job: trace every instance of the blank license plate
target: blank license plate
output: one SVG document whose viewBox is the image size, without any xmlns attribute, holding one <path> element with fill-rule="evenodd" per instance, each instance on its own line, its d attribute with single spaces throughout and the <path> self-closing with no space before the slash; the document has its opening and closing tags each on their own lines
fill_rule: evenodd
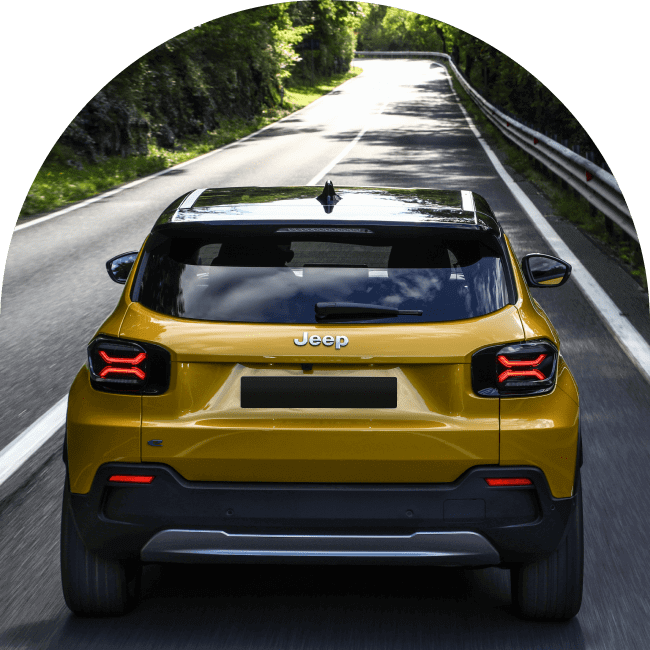
<svg viewBox="0 0 650 650">
<path fill-rule="evenodd" d="M 397 408 L 397 377 L 313 377 L 291 376 L 293 377 L 241 377 L 241 408 Z"/>
</svg>

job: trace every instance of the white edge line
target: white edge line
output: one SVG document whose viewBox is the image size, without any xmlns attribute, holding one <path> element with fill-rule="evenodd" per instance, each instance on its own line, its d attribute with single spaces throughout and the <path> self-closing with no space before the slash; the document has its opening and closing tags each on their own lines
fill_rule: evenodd
<svg viewBox="0 0 650 650">
<path fill-rule="evenodd" d="M 67 395 L 61 399 L 43 415 L 27 428 L 0 452 L 0 486 L 6 482 L 35 452 L 65 424 L 68 399 Z"/>
<path fill-rule="evenodd" d="M 256 136 L 268 129 L 276 126 L 282 122 L 312 107 L 329 95 L 337 91 L 350 82 L 363 76 L 363 72 L 349 79 L 304 107 L 244 137 L 201 155 L 155 173 L 141 178 L 81 202 L 16 226 L 13 233 L 36 225 L 67 213 L 87 206 L 110 197 L 123 191 L 134 187 L 140 184 L 159 177 L 169 172 L 199 161 L 205 158 L 216 154 Z"/>
<path fill-rule="evenodd" d="M 610 332 L 646 381 L 650 382 L 650 346 L 628 319 L 621 313 L 618 307 L 529 198 L 507 172 L 497 157 L 482 137 L 457 95 L 448 72 L 447 76 L 450 87 L 472 131 L 479 141 L 497 172 L 538 231 L 556 255 L 572 265 L 572 276 L 580 289 L 602 320 Z"/>
</svg>

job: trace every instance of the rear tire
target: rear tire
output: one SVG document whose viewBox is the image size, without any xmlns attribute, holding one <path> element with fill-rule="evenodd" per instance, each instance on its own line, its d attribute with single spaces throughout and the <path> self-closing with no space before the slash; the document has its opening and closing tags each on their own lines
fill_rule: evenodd
<svg viewBox="0 0 650 650">
<path fill-rule="evenodd" d="M 543 621 L 567 621 L 578 613 L 582 602 L 584 552 L 581 484 L 579 474 L 576 481 L 576 505 L 571 515 L 565 536 L 557 549 L 548 557 L 533 563 L 525 564 L 511 568 L 512 601 L 517 614 L 525 619 Z"/>
<path fill-rule="evenodd" d="M 85 547 L 77 531 L 71 510 L 67 479 L 64 491 L 61 525 L 61 575 L 63 592 L 66 604 L 75 614 L 85 616 L 114 616 L 124 614 L 136 603 L 139 590 L 141 567 L 139 562 L 130 563 L 122 561 L 102 558 Z"/>
</svg>

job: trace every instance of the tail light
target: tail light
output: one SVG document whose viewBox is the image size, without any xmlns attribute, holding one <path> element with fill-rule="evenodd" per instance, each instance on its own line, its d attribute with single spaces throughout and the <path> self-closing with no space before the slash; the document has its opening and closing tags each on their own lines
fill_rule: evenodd
<svg viewBox="0 0 650 650">
<path fill-rule="evenodd" d="M 170 356 L 167 351 L 156 345 L 110 338 L 101 336 L 92 341 L 88 348 L 88 360 L 91 384 L 97 390 L 122 393 L 149 394 L 159 394 L 165 392 L 169 386 L 170 366 Z"/>
<path fill-rule="evenodd" d="M 501 397 L 545 394 L 552 391 L 555 385 L 558 351 L 549 341 L 537 341 L 486 348 L 474 354 L 472 358 L 472 378 L 473 390 L 478 394 L 485 397 Z"/>
<path fill-rule="evenodd" d="M 486 483 L 491 487 L 510 487 L 529 486 L 533 485 L 532 481 L 528 478 L 485 478 Z"/>
<path fill-rule="evenodd" d="M 143 484 L 148 484 L 152 483 L 155 477 L 150 475 L 113 475 L 109 478 L 109 482 L 116 483 Z"/>
</svg>

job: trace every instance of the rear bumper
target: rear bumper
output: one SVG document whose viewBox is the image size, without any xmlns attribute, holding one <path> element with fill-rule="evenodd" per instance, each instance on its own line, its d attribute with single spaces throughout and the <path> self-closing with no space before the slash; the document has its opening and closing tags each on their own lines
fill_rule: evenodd
<svg viewBox="0 0 650 650">
<path fill-rule="evenodd" d="M 71 506 L 79 532 L 87 548 L 108 557 L 158 562 L 281 561 L 419 563 L 452 566 L 488 566 L 531 561 L 551 553 L 561 541 L 576 498 L 553 499 L 543 472 L 535 467 L 473 467 L 451 484 L 345 484 L 188 482 L 167 465 L 111 463 L 99 468 L 88 494 L 71 494 Z M 109 476 L 120 473 L 154 474 L 155 479 L 150 485 L 119 485 L 108 483 Z M 525 487 L 487 487 L 485 477 L 529 477 L 534 485 Z"/>
<path fill-rule="evenodd" d="M 343 560 L 399 562 L 433 564 L 444 566 L 480 566 L 500 564 L 499 554 L 489 541 L 477 533 L 466 531 L 434 532 L 422 532 L 409 535 L 298 535 L 230 534 L 223 531 L 166 530 L 158 533 L 141 550 L 141 560 L 151 562 L 218 562 L 235 558 L 256 558 L 262 560 L 281 560 L 303 559 L 316 561 Z"/>
</svg>

